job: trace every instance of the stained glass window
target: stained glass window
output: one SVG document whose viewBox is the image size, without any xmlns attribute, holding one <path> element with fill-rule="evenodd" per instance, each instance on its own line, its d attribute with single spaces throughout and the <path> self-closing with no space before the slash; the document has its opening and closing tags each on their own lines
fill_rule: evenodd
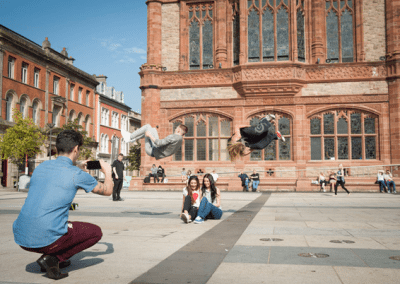
<svg viewBox="0 0 400 284">
<path fill-rule="evenodd" d="M 279 159 L 282 160 L 289 160 L 291 159 L 290 146 L 290 138 L 286 136 L 285 141 L 280 141 L 279 144 Z"/>
<path fill-rule="evenodd" d="M 299 9 L 297 12 L 297 41 L 298 61 L 303 62 L 305 62 L 305 33 L 304 29 L 305 29 L 304 15 L 302 11 L 302 10 Z"/>
<path fill-rule="evenodd" d="M 276 160 L 276 141 L 272 141 L 264 150 L 264 160 Z"/>
<path fill-rule="evenodd" d="M 239 63 L 240 43 L 240 12 L 239 14 L 240 8 L 239 1 L 235 1 L 232 6 L 233 12 L 233 62 L 234 66 L 238 65 Z"/>
<path fill-rule="evenodd" d="M 326 113 L 318 114 L 310 119 L 310 132 L 311 160 L 321 160 L 321 149 L 324 148 L 324 159 L 327 160 L 332 158 L 336 160 L 359 159 L 377 159 L 378 149 L 377 143 L 378 139 L 376 127 L 377 118 L 370 114 L 352 110 L 333 110 Z M 324 120 L 324 131 L 322 134 L 319 130 L 318 125 L 320 125 L 319 120 L 322 116 Z"/>
<path fill-rule="evenodd" d="M 208 4 L 206 5 L 193 5 L 189 6 L 189 65 L 191 70 L 202 69 L 208 69 L 213 67 L 213 61 L 214 63 L 213 55 L 214 51 L 213 42 L 213 22 L 212 24 L 213 16 L 213 6 Z"/>
<path fill-rule="evenodd" d="M 254 9 L 249 12 L 248 21 L 248 52 L 249 62 L 259 62 L 260 60 L 260 49 L 259 45 L 260 35 L 259 24 L 260 26 L 259 17 L 255 9 Z"/>
<path fill-rule="evenodd" d="M 355 26 L 353 17 L 354 13 L 351 0 L 340 0 L 340 5 L 338 5 L 339 0 L 326 0 L 326 32 L 327 54 L 327 59 L 331 60 L 331 62 L 354 62 L 354 39 L 353 35 Z"/>
</svg>

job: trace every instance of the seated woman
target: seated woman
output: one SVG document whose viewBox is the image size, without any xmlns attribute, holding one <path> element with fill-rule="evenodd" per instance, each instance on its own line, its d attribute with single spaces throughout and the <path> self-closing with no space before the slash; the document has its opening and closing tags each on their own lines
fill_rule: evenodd
<svg viewBox="0 0 400 284">
<path fill-rule="evenodd" d="M 335 174 L 332 170 L 329 175 L 330 193 L 336 185 L 336 172 Z"/>
<path fill-rule="evenodd" d="M 321 189 L 320 190 L 324 192 L 326 192 L 325 190 L 325 186 L 327 183 L 326 179 L 325 181 L 325 176 L 323 172 L 320 172 L 320 174 L 318 178 L 319 183 L 321 187 Z"/>
<path fill-rule="evenodd" d="M 380 192 L 383 193 L 386 189 L 387 186 L 385 182 L 384 176 L 384 172 L 383 170 L 379 170 L 377 176 L 377 181 L 380 187 Z"/>
<path fill-rule="evenodd" d="M 201 189 L 203 197 L 200 204 L 196 219 L 194 221 L 195 224 L 199 224 L 203 223 L 207 219 L 220 219 L 223 213 L 221 208 L 220 191 L 216 186 L 215 188 L 215 183 L 212 174 L 206 174 L 203 179 L 203 184 Z"/>
<path fill-rule="evenodd" d="M 393 178 L 391 172 L 388 170 L 386 170 L 386 174 L 384 176 L 385 181 L 388 189 L 388 193 L 390 193 L 390 188 L 392 185 L 392 193 L 396 193 L 396 189 L 395 182 L 394 183 Z"/>
<path fill-rule="evenodd" d="M 255 150 L 261 150 L 265 148 L 274 140 L 280 139 L 285 142 L 285 139 L 278 130 L 274 135 L 268 130 L 271 126 L 270 121 L 276 118 L 273 114 L 269 114 L 261 120 L 256 126 L 248 126 L 244 127 L 236 126 L 236 130 L 232 137 L 228 141 L 228 150 L 230 157 L 232 161 L 236 160 L 240 156 L 244 156 L 249 154 Z"/>
<path fill-rule="evenodd" d="M 200 190 L 200 184 L 199 180 L 197 176 L 190 176 L 189 180 L 188 181 L 188 186 L 186 186 L 183 190 L 183 198 L 181 218 L 185 223 L 189 223 L 196 218 L 198 210 L 202 196 L 202 194 Z"/>
</svg>

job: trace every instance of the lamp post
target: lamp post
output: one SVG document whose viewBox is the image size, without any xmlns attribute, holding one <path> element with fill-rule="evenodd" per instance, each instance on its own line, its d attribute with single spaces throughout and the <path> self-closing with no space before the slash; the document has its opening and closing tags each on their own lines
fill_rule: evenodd
<svg viewBox="0 0 400 284">
<path fill-rule="evenodd" d="M 53 123 L 49 123 L 47 124 L 50 129 L 49 142 L 49 160 L 51 160 L 51 148 L 52 144 L 51 140 L 52 128 L 56 125 Z"/>
</svg>

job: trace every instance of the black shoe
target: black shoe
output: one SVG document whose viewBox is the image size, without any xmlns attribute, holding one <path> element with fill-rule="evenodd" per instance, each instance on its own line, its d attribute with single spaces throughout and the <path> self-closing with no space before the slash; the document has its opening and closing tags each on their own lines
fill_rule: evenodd
<svg viewBox="0 0 400 284">
<path fill-rule="evenodd" d="M 45 256 L 38 259 L 37 262 L 39 266 L 45 268 L 46 272 L 46 276 L 51 279 L 58 280 L 64 278 L 68 276 L 68 273 L 61 273 L 60 270 L 59 265 L 59 261 L 57 257 L 48 255 L 45 255 Z"/>
<path fill-rule="evenodd" d="M 62 269 L 67 267 L 71 265 L 71 261 L 69 260 L 65 260 L 67 261 L 59 262 L 59 268 Z M 37 262 L 39 265 L 41 269 L 41 272 L 44 272 L 42 273 L 46 272 L 46 268 L 43 266 L 42 265 L 40 261 L 39 263 L 39 259 Z"/>
<path fill-rule="evenodd" d="M 120 198 L 115 201 L 124 201 L 124 199 L 122 198 Z"/>
</svg>

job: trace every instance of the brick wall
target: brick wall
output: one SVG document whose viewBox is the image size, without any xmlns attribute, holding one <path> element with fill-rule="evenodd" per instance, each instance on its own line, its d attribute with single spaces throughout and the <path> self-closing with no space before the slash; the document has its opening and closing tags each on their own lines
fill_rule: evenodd
<svg viewBox="0 0 400 284">
<path fill-rule="evenodd" d="M 345 95 L 368 94 L 388 94 L 388 86 L 386 81 L 372 81 L 370 82 L 348 82 L 332 83 L 328 84 L 324 83 L 309 84 L 304 88 L 302 90 L 302 96 L 327 95 Z"/>
<path fill-rule="evenodd" d="M 380 57 L 385 55 L 386 38 L 385 37 L 385 0 L 364 0 L 363 3 L 363 23 L 364 39 L 365 61 L 378 61 Z"/>
<path fill-rule="evenodd" d="M 193 100 L 216 99 L 221 99 L 238 98 L 237 92 L 231 87 L 213 87 L 211 88 L 201 88 L 179 89 L 167 89 L 161 90 L 161 101 L 185 100 Z"/>
<path fill-rule="evenodd" d="M 163 4 L 162 7 L 162 66 L 167 67 L 167 71 L 175 71 L 179 70 L 179 3 Z"/>
</svg>

